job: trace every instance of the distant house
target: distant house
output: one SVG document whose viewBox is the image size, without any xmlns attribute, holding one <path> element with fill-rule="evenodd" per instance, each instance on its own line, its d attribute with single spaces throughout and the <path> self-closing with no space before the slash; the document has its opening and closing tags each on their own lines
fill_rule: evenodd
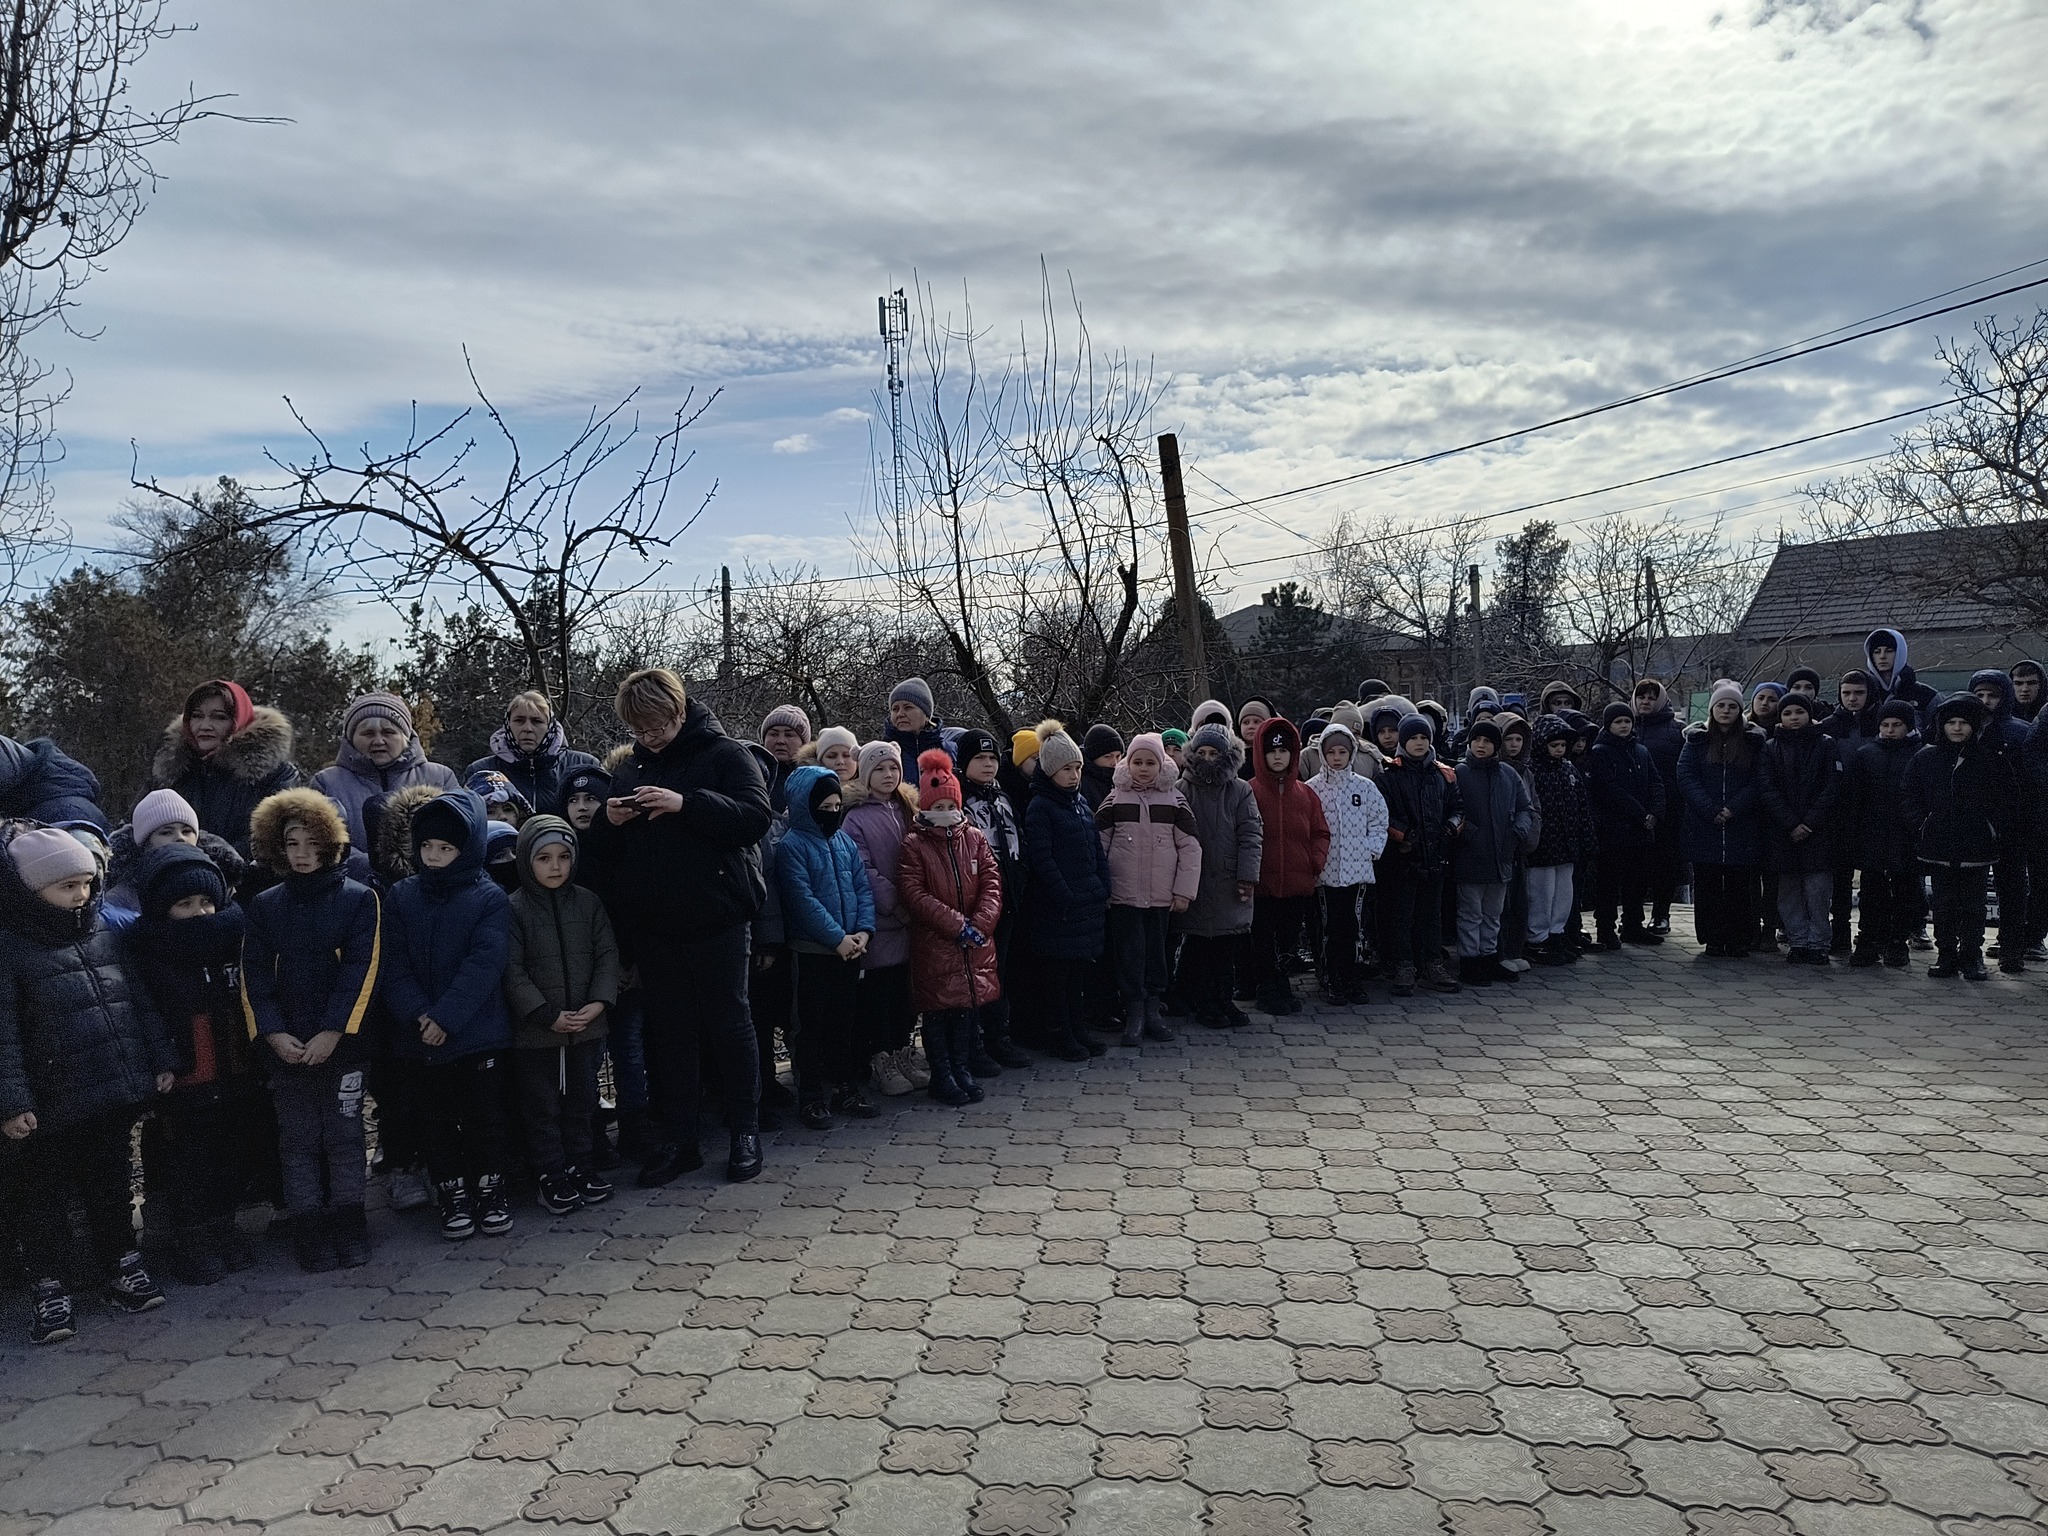
<svg viewBox="0 0 2048 1536">
<path fill-rule="evenodd" d="M 2048 642 L 2016 623 L 2009 611 L 1976 599 L 1939 592 L 1939 573 L 1966 563 L 1979 553 L 1968 534 L 1942 530 L 1780 546 L 1733 638 L 1751 679 L 1780 678 L 1801 664 L 1819 671 L 1828 692 L 1844 670 L 1864 664 L 1864 640 L 1874 628 L 1895 628 L 1907 636 L 1910 662 L 1923 683 L 1943 691 L 1965 687 L 1972 671 L 2048 654 Z"/>
</svg>

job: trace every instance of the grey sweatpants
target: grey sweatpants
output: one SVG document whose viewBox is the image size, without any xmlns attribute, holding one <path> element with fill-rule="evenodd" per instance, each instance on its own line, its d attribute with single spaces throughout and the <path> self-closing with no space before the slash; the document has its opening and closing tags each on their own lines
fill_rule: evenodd
<svg viewBox="0 0 2048 1536">
<path fill-rule="evenodd" d="M 297 1066 L 275 1063 L 271 1067 L 271 1090 L 279 1124 L 280 1161 L 287 1214 L 297 1215 L 325 1208 L 362 1206 L 366 1187 L 366 1147 L 362 1112 L 365 1076 L 362 1066 L 330 1060 L 318 1066 Z"/>
<path fill-rule="evenodd" d="M 1574 867 L 1569 864 L 1547 866 L 1533 866 L 1526 871 L 1527 915 L 1526 935 L 1529 944 L 1539 944 L 1564 932 L 1570 921 L 1574 891 Z"/>
<path fill-rule="evenodd" d="M 1778 915 L 1792 948 L 1827 952 L 1831 942 L 1830 909 L 1833 891 L 1832 871 L 1823 870 L 1809 873 L 1780 872 L 1778 879 Z"/>
<path fill-rule="evenodd" d="M 1459 882 L 1456 888 L 1458 953 L 1465 958 L 1490 956 L 1498 953 L 1502 919 L 1507 891 L 1506 883 L 1475 883 Z"/>
</svg>

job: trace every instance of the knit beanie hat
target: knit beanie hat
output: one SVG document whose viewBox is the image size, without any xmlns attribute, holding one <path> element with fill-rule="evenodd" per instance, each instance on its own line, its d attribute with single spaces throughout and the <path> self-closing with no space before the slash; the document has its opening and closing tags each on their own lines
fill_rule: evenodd
<svg viewBox="0 0 2048 1536">
<path fill-rule="evenodd" d="M 1775 697 L 1781 697 L 1788 691 L 1783 684 L 1773 681 L 1764 681 L 1756 684 L 1751 690 L 1750 697 L 1752 702 L 1768 690 Z"/>
<path fill-rule="evenodd" d="M 896 684 L 888 696 L 888 704 L 893 706 L 896 702 L 908 702 L 915 705 L 929 718 L 936 717 L 936 705 L 930 685 L 920 677 L 910 677 Z"/>
<path fill-rule="evenodd" d="M 1071 737 L 1062 732 L 1045 737 L 1040 743 L 1038 756 L 1041 773 L 1048 778 L 1067 764 L 1082 761 L 1082 751 L 1073 741 Z"/>
<path fill-rule="evenodd" d="M 842 726 L 829 726 L 820 731 L 816 739 L 817 750 L 821 759 L 825 751 L 835 747 L 845 747 L 858 753 L 860 744 L 856 735 L 852 730 Z"/>
<path fill-rule="evenodd" d="M 917 761 L 919 811 L 930 812 L 944 803 L 959 807 L 963 802 L 960 784 L 955 774 L 951 757 L 944 749 L 933 748 L 921 753 Z"/>
<path fill-rule="evenodd" d="M 1481 685 L 1472 689 L 1468 695 L 1467 714 L 1476 714 L 1483 709 L 1492 712 L 1498 712 L 1500 705 L 1498 692 L 1489 686 Z"/>
<path fill-rule="evenodd" d="M 873 771 L 885 761 L 893 761 L 900 770 L 902 765 L 902 752 L 895 742 L 878 740 L 867 743 L 860 748 L 856 778 L 859 785 L 866 786 Z"/>
<path fill-rule="evenodd" d="M 578 769 L 565 777 L 561 785 L 560 800 L 563 805 L 578 794 L 588 794 L 601 799 L 605 798 L 611 785 L 611 775 L 600 766 L 587 766 Z"/>
<path fill-rule="evenodd" d="M 796 729 L 804 742 L 810 742 L 812 734 L 811 724 L 805 712 L 794 703 L 784 703 L 770 710 L 761 722 L 760 734 L 764 736 L 769 729 L 775 727 L 787 727 Z"/>
<path fill-rule="evenodd" d="M 1805 681 L 1812 685 L 1813 692 L 1818 693 L 1821 679 L 1817 671 L 1810 667 L 1801 666 L 1792 670 L 1787 677 L 1788 690 L 1795 690 L 1800 682 Z"/>
<path fill-rule="evenodd" d="M 1331 722 L 1327 716 L 1319 715 L 1312 717 L 1301 726 L 1301 736 L 1304 744 L 1314 741 L 1327 729 Z"/>
<path fill-rule="evenodd" d="M 1180 746 L 1185 747 L 1189 739 L 1188 733 L 1178 728 L 1168 728 L 1160 733 L 1162 744 L 1168 747 Z"/>
<path fill-rule="evenodd" d="M 156 920 L 167 919 L 172 906 L 189 896 L 204 895 L 211 899 L 217 912 L 229 903 L 226 880 L 209 857 L 195 847 L 180 845 L 151 851 L 138 871 L 143 915 Z"/>
<path fill-rule="evenodd" d="M 1487 718 L 1476 721 L 1468 728 L 1467 737 L 1468 742 L 1482 740 L 1489 741 L 1498 752 L 1503 740 L 1503 732 L 1494 719 Z"/>
<path fill-rule="evenodd" d="M 1359 686 L 1359 702 L 1368 703 L 1392 692 L 1386 680 L 1375 677 L 1363 679 Z"/>
<path fill-rule="evenodd" d="M 1813 713 L 1813 702 L 1803 693 L 1787 691 L 1780 705 L 1780 716 L 1787 709 L 1793 709 L 1805 712 L 1810 718 Z"/>
<path fill-rule="evenodd" d="M 342 739 L 350 742 L 357 727 L 366 720 L 379 719 L 390 721 L 409 739 L 415 735 L 412 713 L 405 701 L 390 693 L 376 692 L 360 696 L 351 702 L 343 718 Z"/>
<path fill-rule="evenodd" d="M 1739 708 L 1743 702 L 1743 693 L 1739 684 L 1727 679 L 1722 679 L 1714 684 L 1710 696 L 1710 708 L 1722 702 L 1734 702 Z"/>
<path fill-rule="evenodd" d="M 151 791 L 136 805 L 131 822 L 133 839 L 138 847 L 144 846 L 156 831 L 167 825 L 178 823 L 191 827 L 195 833 L 200 829 L 198 816 L 189 803 L 174 790 L 164 788 Z"/>
<path fill-rule="evenodd" d="M 1089 764 L 1105 754 L 1124 751 L 1123 738 L 1113 727 L 1101 722 L 1090 726 L 1084 736 L 1081 746 L 1083 757 Z"/>
<path fill-rule="evenodd" d="M 99 873 L 98 861 L 84 844 L 63 830 L 51 827 L 35 827 L 18 834 L 9 845 L 8 853 L 23 883 L 29 890 L 38 892 L 61 881 L 80 876 L 93 877 Z"/>
<path fill-rule="evenodd" d="M 999 743 L 993 733 L 981 728 L 963 728 L 955 741 L 953 751 L 956 766 L 962 770 L 977 757 L 983 755 L 994 755 L 1000 759 L 1002 754 Z"/>
<path fill-rule="evenodd" d="M 1027 728 L 1013 733 L 1011 747 L 1011 758 L 1014 766 L 1020 767 L 1031 758 L 1040 754 L 1041 742 L 1037 732 Z"/>
<path fill-rule="evenodd" d="M 1917 710 L 1911 702 L 1903 699 L 1889 699 L 1878 709 L 1877 718 L 1879 722 L 1889 719 L 1898 719 L 1905 723 L 1909 730 L 1917 728 L 1919 721 Z"/>
<path fill-rule="evenodd" d="M 1629 703 L 1618 699 L 1609 703 L 1602 711 L 1601 720 L 1603 728 L 1611 728 L 1618 719 L 1633 719 L 1633 710 Z"/>
<path fill-rule="evenodd" d="M 1433 739 L 1433 728 L 1429 720 L 1419 713 L 1413 713 L 1402 718 L 1399 724 L 1397 740 L 1404 749 L 1407 742 L 1417 736 L 1427 737 Z"/>
<path fill-rule="evenodd" d="M 1226 759 L 1230 756 L 1233 734 L 1227 727 L 1215 723 L 1199 727 L 1188 739 L 1188 750 L 1190 754 L 1204 747 L 1213 747 Z"/>
<path fill-rule="evenodd" d="M 1573 733 L 1572 728 L 1568 722 L 1556 714 L 1546 714 L 1538 717 L 1534 723 L 1535 740 L 1546 748 L 1551 741 L 1569 739 Z"/>
<path fill-rule="evenodd" d="M 1146 732 L 1137 734 L 1131 738 L 1125 753 L 1127 759 L 1142 751 L 1149 752 L 1155 761 L 1163 766 L 1170 765 L 1170 760 L 1166 754 L 1164 741 L 1159 733 Z"/>
<path fill-rule="evenodd" d="M 1197 730 L 1206 723 L 1219 722 L 1234 733 L 1237 719 L 1221 700 L 1207 699 L 1197 705 L 1191 716 L 1191 731 Z"/>
</svg>

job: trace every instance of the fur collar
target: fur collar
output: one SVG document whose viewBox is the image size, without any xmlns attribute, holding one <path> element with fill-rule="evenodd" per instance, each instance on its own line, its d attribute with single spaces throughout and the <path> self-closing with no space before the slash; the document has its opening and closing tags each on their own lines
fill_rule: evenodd
<svg viewBox="0 0 2048 1536">
<path fill-rule="evenodd" d="M 182 716 L 169 722 L 151 768 L 154 783 L 159 786 L 173 786 L 198 767 L 216 766 L 240 782 L 258 784 L 293 758 L 294 736 L 290 722 L 279 711 L 267 706 L 256 706 L 250 726 L 232 736 L 211 759 L 202 759 L 185 735 Z"/>
<path fill-rule="evenodd" d="M 374 869 L 386 879 L 393 882 L 413 874 L 411 832 L 412 820 L 419 807 L 445 793 L 439 786 L 421 784 L 406 787 L 384 797 L 381 818 L 375 832 L 375 846 L 372 850 Z"/>
</svg>

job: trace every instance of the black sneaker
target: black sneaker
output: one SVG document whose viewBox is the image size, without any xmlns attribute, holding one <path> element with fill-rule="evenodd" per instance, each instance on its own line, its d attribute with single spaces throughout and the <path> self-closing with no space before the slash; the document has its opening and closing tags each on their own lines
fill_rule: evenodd
<svg viewBox="0 0 2048 1536">
<path fill-rule="evenodd" d="M 475 1209 L 471 1194 L 464 1179 L 452 1179 L 437 1184 L 437 1193 L 442 1220 L 441 1235 L 448 1241 L 467 1240 L 475 1235 L 476 1229 Z"/>
<path fill-rule="evenodd" d="M 537 1197 L 544 1208 L 554 1214 L 566 1214 L 580 1207 L 585 1202 L 580 1184 L 570 1170 L 562 1173 L 541 1175 L 537 1182 Z"/>
<path fill-rule="evenodd" d="M 580 1190 L 582 1203 L 586 1205 L 602 1204 L 612 1198 L 615 1192 L 612 1183 L 593 1171 L 570 1168 L 566 1174 L 566 1180 Z"/>
<path fill-rule="evenodd" d="M 487 1235 L 502 1235 L 511 1230 L 514 1224 L 502 1175 L 481 1175 L 477 1181 L 476 1212 L 478 1230 Z"/>
<path fill-rule="evenodd" d="M 340 1268 L 356 1268 L 368 1263 L 371 1253 L 366 1211 L 361 1205 L 332 1208 L 329 1214 L 329 1228 L 334 1255 Z"/>
<path fill-rule="evenodd" d="M 44 1279 L 33 1286 L 30 1337 L 34 1344 L 57 1343 L 73 1338 L 76 1332 L 73 1304 L 60 1279 Z"/>
<path fill-rule="evenodd" d="M 1961 974 L 1961 967 L 1952 957 L 1943 956 L 1927 968 L 1927 975 L 1933 979 L 1953 979 Z"/>
<path fill-rule="evenodd" d="M 138 1251 L 131 1250 L 120 1258 L 117 1273 L 108 1286 L 108 1298 L 118 1309 L 131 1313 L 139 1313 L 163 1306 L 165 1299 L 162 1290 L 149 1274 Z"/>
<path fill-rule="evenodd" d="M 1882 956 L 1883 963 L 1887 968 L 1898 969 L 1905 969 L 1911 964 L 1907 944 L 1900 943 L 1883 949 Z"/>
<path fill-rule="evenodd" d="M 833 1128 L 834 1122 L 830 1103 L 823 1100 L 811 1100 L 802 1103 L 799 1108 L 799 1120 L 806 1129 L 817 1131 L 827 1131 Z"/>
<path fill-rule="evenodd" d="M 830 1099 L 830 1107 L 833 1113 L 851 1118 L 865 1119 L 879 1118 L 880 1110 L 868 1100 L 858 1085 L 848 1085 L 835 1090 Z"/>
</svg>

